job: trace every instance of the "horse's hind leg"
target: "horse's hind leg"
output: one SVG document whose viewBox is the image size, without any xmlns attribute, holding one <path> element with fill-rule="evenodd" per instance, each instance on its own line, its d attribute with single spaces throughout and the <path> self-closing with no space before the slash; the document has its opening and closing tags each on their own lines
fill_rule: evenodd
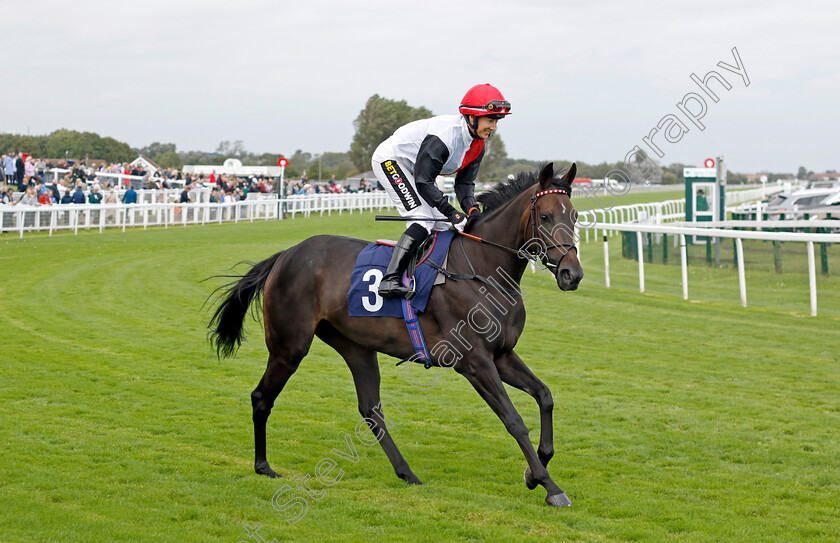
<svg viewBox="0 0 840 543">
<path fill-rule="evenodd" d="M 270 466 L 266 457 L 266 423 L 276 399 L 309 350 L 314 334 L 315 325 L 310 318 L 305 318 L 301 315 L 291 318 L 267 320 L 266 329 L 269 331 L 266 342 L 269 352 L 267 368 L 260 382 L 251 394 L 255 442 L 255 472 L 274 478 L 279 476 Z"/>
<path fill-rule="evenodd" d="M 273 478 L 280 477 L 270 466 L 266 457 L 266 424 L 276 399 L 288 380 L 298 367 L 303 355 L 293 357 L 271 354 L 269 358 L 266 370 L 258 385 L 251 394 L 251 400 L 253 411 L 253 417 L 255 444 L 255 473 L 265 475 Z"/>
<path fill-rule="evenodd" d="M 376 353 L 359 345 L 342 335 L 330 325 L 321 322 L 316 332 L 319 338 L 332 347 L 343 357 L 351 370 L 357 394 L 359 411 L 372 432 L 372 438 L 378 440 L 394 469 L 397 476 L 411 484 L 421 485 L 422 483 L 413 473 L 391 437 L 388 428 L 389 418 L 382 411 L 384 402 L 404 414 L 400 405 L 388 398 L 383 401 L 380 397 L 380 376 Z"/>
</svg>

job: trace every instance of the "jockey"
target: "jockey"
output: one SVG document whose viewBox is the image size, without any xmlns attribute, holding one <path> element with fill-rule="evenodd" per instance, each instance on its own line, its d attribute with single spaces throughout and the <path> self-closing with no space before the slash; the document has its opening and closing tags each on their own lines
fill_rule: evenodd
<svg viewBox="0 0 840 543">
<path fill-rule="evenodd" d="M 496 130 L 498 120 L 510 114 L 510 104 L 496 88 L 488 84 L 480 84 L 471 88 L 460 102 L 459 115 L 442 115 L 409 123 L 396 130 L 393 135 L 379 145 L 373 153 L 372 164 L 375 175 L 395 204 L 399 214 L 407 219 L 407 229 L 397 242 L 390 262 L 377 291 L 381 297 L 409 297 L 414 294 L 412 289 L 401 284 L 401 277 L 418 245 L 433 231 L 445 230 L 451 226 L 464 232 L 468 216 L 473 223 L 481 213 L 474 195 L 474 182 L 485 151 L 485 141 Z M 456 210 L 435 184 L 437 175 L 448 175 L 456 173 L 454 186 L 456 198 L 467 215 Z M 413 219 L 439 219 L 434 222 Z"/>
</svg>

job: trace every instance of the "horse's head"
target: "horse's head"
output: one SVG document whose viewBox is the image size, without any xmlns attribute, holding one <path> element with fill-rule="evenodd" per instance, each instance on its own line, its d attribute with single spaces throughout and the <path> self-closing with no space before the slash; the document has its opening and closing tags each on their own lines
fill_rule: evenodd
<svg viewBox="0 0 840 543">
<path fill-rule="evenodd" d="M 526 242 L 530 247 L 536 247 L 541 260 L 555 275 L 559 288 L 564 291 L 576 290 L 583 277 L 583 271 L 577 254 L 575 234 L 575 224 L 578 214 L 570 202 L 571 186 L 576 174 L 576 164 L 573 163 L 568 172 L 561 177 L 555 177 L 553 163 L 548 163 L 540 172 L 538 185 L 532 198 L 528 218 L 528 223 L 525 228 Z"/>
</svg>

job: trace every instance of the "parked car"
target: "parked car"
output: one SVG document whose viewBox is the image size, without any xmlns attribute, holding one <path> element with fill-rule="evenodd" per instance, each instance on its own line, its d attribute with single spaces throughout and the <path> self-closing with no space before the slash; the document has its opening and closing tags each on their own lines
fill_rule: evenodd
<svg viewBox="0 0 840 543">
<path fill-rule="evenodd" d="M 810 219 L 840 219 L 840 190 L 834 194 L 827 197 L 822 200 L 819 205 L 807 210 Z"/>
<path fill-rule="evenodd" d="M 800 191 L 779 194 L 768 203 L 763 211 L 768 214 L 768 219 L 778 219 L 783 217 L 791 219 L 800 217 L 805 212 L 822 205 L 826 198 L 834 195 L 838 193 L 838 189 L 808 189 Z"/>
<path fill-rule="evenodd" d="M 840 180 L 824 180 L 820 181 L 815 181 L 809 182 L 806 188 L 809 189 L 829 189 L 840 190 Z"/>
<path fill-rule="evenodd" d="M 823 206 L 826 199 L 835 196 L 840 193 L 840 189 L 808 189 L 785 193 L 778 193 L 760 204 L 761 213 L 766 219 L 773 220 L 802 218 L 805 213 L 810 214 L 812 209 Z M 733 216 L 739 219 L 755 219 L 759 208 L 759 204 L 752 203 L 740 205 L 732 210 Z"/>
</svg>

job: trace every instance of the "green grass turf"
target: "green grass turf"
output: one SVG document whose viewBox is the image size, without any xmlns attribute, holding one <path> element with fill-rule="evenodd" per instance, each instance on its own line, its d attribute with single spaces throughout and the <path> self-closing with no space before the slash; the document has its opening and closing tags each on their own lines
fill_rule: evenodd
<svg viewBox="0 0 840 543">
<path fill-rule="evenodd" d="M 621 259 L 619 238 L 611 238 L 612 289 L 604 288 L 602 245 L 593 241 L 580 249 L 587 276 L 576 293 L 560 293 L 551 277 L 527 272 L 524 283 L 528 321 L 517 351 L 554 394 L 556 456 L 548 468 L 575 505 L 562 510 L 546 507 L 542 488 L 529 493 L 522 481 L 525 459 L 497 418 L 462 378 L 450 370 L 431 391 L 413 388 L 391 358 L 381 357 L 382 390 L 405 409 L 404 416 L 391 411 L 393 437 L 424 486 L 411 488 L 396 478 L 381 448 L 356 444 L 359 462 L 337 460 L 345 475 L 293 526 L 284 521 L 297 511 L 278 512 L 270 502 L 275 492 L 299 477 L 308 474 L 352 433 L 359 417 L 350 373 L 336 353 L 317 341 L 279 399 L 268 424 L 268 458 L 285 479 L 272 480 L 254 475 L 250 393 L 263 372 L 266 356 L 259 323 L 248 321 L 250 337 L 235 359 L 218 361 L 204 338 L 209 314 L 201 305 L 218 281 L 199 282 L 243 260 L 256 261 L 316 233 L 339 233 L 368 239 L 398 236 L 400 224 L 373 223 L 370 213 L 327 218 L 118 232 L 0 237 L 0 444 L 0 541 L 249 541 L 243 525 L 261 523 L 264 540 L 293 541 L 837 541 L 840 537 L 840 407 L 839 290 L 834 277 L 820 278 L 820 316 L 808 317 L 807 281 L 798 273 L 748 272 L 750 307 L 740 308 L 735 270 L 691 266 L 691 302 L 680 299 L 679 266 L 648 265 L 646 294 L 638 294 L 636 262 Z M 513 389 L 509 393 L 537 441 L 540 421 L 534 400 Z"/>
<path fill-rule="evenodd" d="M 583 190 L 577 190 L 573 191 L 572 201 L 579 211 L 589 210 L 642 203 L 671 200 L 684 198 L 685 195 L 684 190 L 680 190 L 656 192 L 641 192 L 633 191 L 631 186 L 631 190 L 626 194 L 615 195 L 610 193 L 604 194 L 603 191 L 593 193 Z"/>
</svg>

